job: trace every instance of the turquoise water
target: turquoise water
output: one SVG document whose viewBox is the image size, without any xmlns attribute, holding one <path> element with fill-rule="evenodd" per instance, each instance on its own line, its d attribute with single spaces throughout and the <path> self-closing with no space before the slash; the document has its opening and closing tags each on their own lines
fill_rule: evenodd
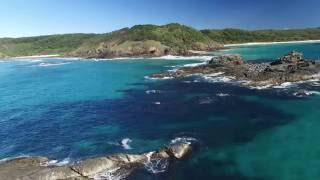
<svg viewBox="0 0 320 180">
<path fill-rule="evenodd" d="M 241 87 L 235 83 L 210 81 L 199 76 L 189 77 L 181 79 L 151 80 L 144 77 L 153 73 L 172 69 L 185 64 L 201 62 L 197 60 L 164 60 L 146 59 L 103 61 L 90 61 L 63 59 L 43 59 L 39 60 L 0 61 L 0 158 L 41 155 L 62 161 L 73 162 L 85 158 L 117 153 L 140 153 L 155 150 L 169 143 L 175 138 L 196 138 L 194 151 L 190 157 L 174 164 L 165 173 L 153 174 L 143 169 L 134 173 L 129 179 L 208 179 L 231 180 L 273 179 L 277 180 L 308 179 L 319 179 L 319 151 L 320 123 L 319 119 L 320 95 L 320 82 L 310 82 L 285 88 L 260 90 Z M 306 56 L 315 56 L 316 49 L 320 50 L 318 44 L 298 44 L 292 48 L 304 48 Z M 284 54 L 291 49 L 286 46 L 281 53 L 278 46 L 266 47 L 257 47 L 271 50 L 254 59 L 263 59 L 267 55 Z M 252 50 L 243 48 L 228 50 L 245 54 L 257 51 L 254 46 Z M 310 96 L 298 97 L 294 94 L 301 89 L 310 92 Z M 121 142 L 125 139 L 130 139 L 129 148 Z"/>
<path fill-rule="evenodd" d="M 216 54 L 239 54 L 243 56 L 246 60 L 272 60 L 277 59 L 287 53 L 294 50 L 296 51 L 303 52 L 306 58 L 315 59 L 320 59 L 319 51 L 320 49 L 320 43 L 302 43 L 300 44 L 280 44 L 268 45 L 246 46 L 232 47 L 229 49 L 224 50 L 218 53 L 213 53 Z"/>
</svg>

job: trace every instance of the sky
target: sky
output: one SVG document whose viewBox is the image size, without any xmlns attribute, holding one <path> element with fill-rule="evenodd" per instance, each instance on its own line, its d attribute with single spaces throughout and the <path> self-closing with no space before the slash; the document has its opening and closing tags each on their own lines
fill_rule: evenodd
<svg viewBox="0 0 320 180">
<path fill-rule="evenodd" d="M 257 29 L 269 29 L 274 28 L 278 29 L 293 28 L 320 27 L 320 0 L 0 0 L 0 37 L 16 37 L 71 33 L 103 33 L 138 24 L 155 24 L 160 25 L 175 22 L 191 26 L 197 29 L 204 29 L 211 28 L 215 29 L 228 28 Z"/>
</svg>

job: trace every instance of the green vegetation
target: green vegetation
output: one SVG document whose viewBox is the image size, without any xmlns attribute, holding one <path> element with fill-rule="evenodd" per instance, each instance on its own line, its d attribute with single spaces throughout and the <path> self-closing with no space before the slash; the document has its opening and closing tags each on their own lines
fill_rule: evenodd
<svg viewBox="0 0 320 180">
<path fill-rule="evenodd" d="M 318 28 L 310 28 L 306 29 L 300 29 L 278 30 L 262 30 L 250 31 L 238 29 L 234 29 L 212 30 L 202 30 L 201 32 L 217 42 L 225 44 L 232 43 L 236 43 L 259 42 L 272 42 L 287 41 L 310 40 L 316 40 L 320 39 L 320 29 Z"/>
<path fill-rule="evenodd" d="M 142 55 L 147 54 L 149 49 L 155 49 L 159 52 L 154 55 L 161 55 L 167 52 L 174 54 L 187 54 L 189 50 L 212 50 L 218 47 L 210 38 L 199 31 L 190 27 L 178 24 L 169 24 L 164 26 L 148 25 L 137 25 L 131 28 L 126 28 L 106 34 L 75 34 L 57 35 L 22 38 L 8 38 L 0 39 L 0 56 L 9 56 L 7 57 L 52 54 L 57 54 L 65 56 L 95 57 L 124 56 Z"/>
<path fill-rule="evenodd" d="M 81 44 L 89 39 L 97 35 L 89 34 L 68 34 L 64 35 L 60 35 L 42 36 L 37 37 L 15 38 L 6 38 L 0 39 L 0 56 L 10 56 L 8 57 L 17 56 L 41 55 L 44 54 L 64 54 L 74 50 Z"/>
<path fill-rule="evenodd" d="M 69 34 L 19 38 L 4 38 L 0 39 L 0 57 L 8 57 L 53 54 L 58 54 L 64 56 L 95 57 L 133 56 L 144 55 L 154 55 L 154 56 L 163 55 L 168 53 L 172 54 L 187 55 L 190 50 L 201 50 L 208 51 L 221 48 L 220 43 L 226 44 L 227 43 L 265 42 L 278 41 L 284 41 L 305 40 L 320 39 L 320 28 L 282 30 L 261 30 L 251 31 L 236 29 L 210 30 L 205 30 L 199 31 L 193 28 L 174 23 L 162 26 L 150 25 L 137 25 L 130 28 L 126 28 L 106 34 Z M 156 54 L 150 54 L 152 50 Z"/>
<path fill-rule="evenodd" d="M 212 40 L 199 31 L 195 29 L 182 25 L 178 24 L 169 24 L 164 26 L 144 25 L 139 25 L 135 26 L 128 31 L 128 39 L 135 41 L 153 40 L 158 41 L 167 46 L 171 47 L 176 50 L 184 50 L 193 49 L 196 43 L 210 43 Z"/>
</svg>

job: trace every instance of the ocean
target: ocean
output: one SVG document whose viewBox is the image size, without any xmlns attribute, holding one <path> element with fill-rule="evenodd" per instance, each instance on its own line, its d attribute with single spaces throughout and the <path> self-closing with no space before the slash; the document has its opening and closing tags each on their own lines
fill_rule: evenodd
<svg viewBox="0 0 320 180">
<path fill-rule="evenodd" d="M 72 163 L 82 159 L 118 153 L 142 153 L 156 150 L 175 140 L 194 141 L 194 150 L 189 158 L 173 163 L 164 173 L 153 173 L 143 169 L 133 173 L 128 179 L 165 180 L 169 179 L 180 180 L 206 179 L 235 180 L 271 179 L 280 180 L 305 179 L 320 179 L 319 167 L 320 149 L 318 141 L 320 137 L 320 95 L 320 82 L 314 81 L 296 84 L 287 84 L 274 88 L 266 88 L 256 89 L 244 87 L 233 81 L 222 77 L 207 77 L 195 76 L 179 79 L 156 80 L 148 78 L 150 74 L 174 69 L 187 64 L 201 63 L 209 57 L 195 57 L 187 58 L 167 57 L 155 59 L 90 60 L 53 58 L 0 61 L 0 159 L 24 156 L 47 156 L 58 164 Z M 302 51 L 307 58 L 317 59 L 320 55 L 320 43 L 308 44 L 289 44 L 236 47 L 211 54 L 239 53 L 247 60 L 274 60 L 292 50 Z M 298 96 L 301 90 L 307 92 L 308 96 Z"/>
</svg>

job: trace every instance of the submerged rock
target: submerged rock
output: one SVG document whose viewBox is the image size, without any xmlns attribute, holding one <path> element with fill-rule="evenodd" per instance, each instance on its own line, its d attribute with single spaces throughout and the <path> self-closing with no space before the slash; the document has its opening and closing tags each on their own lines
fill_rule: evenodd
<svg viewBox="0 0 320 180">
<path fill-rule="evenodd" d="M 151 78 L 175 78 L 184 77 L 197 74 L 201 74 L 205 75 L 221 73 L 225 76 L 232 76 L 236 80 L 245 81 L 247 86 L 262 86 L 269 85 L 274 86 L 279 85 L 286 82 L 294 82 L 315 79 L 319 78 L 320 72 L 320 63 L 310 60 L 304 59 L 302 53 L 294 52 L 294 51 L 274 62 L 267 63 L 245 62 L 240 55 L 230 55 L 218 56 L 213 58 L 206 64 L 194 67 L 183 67 L 173 72 L 167 72 L 155 74 L 152 75 Z"/>
<path fill-rule="evenodd" d="M 125 154 L 119 154 L 102 157 L 93 158 L 85 160 L 73 165 L 55 166 L 48 166 L 49 163 L 49 159 L 45 157 L 27 157 L 14 159 L 5 161 L 0 164 L 0 177 L 6 180 L 21 180 L 19 179 L 28 180 L 64 180 L 99 179 L 107 179 L 111 177 L 118 177 L 124 178 L 129 176 L 135 169 L 144 167 L 146 165 L 152 164 L 153 160 L 157 162 L 162 161 L 168 163 L 172 161 L 186 157 L 192 150 L 192 145 L 189 143 L 180 143 L 178 144 L 172 144 L 155 152 L 152 152 L 139 155 Z"/>
</svg>

